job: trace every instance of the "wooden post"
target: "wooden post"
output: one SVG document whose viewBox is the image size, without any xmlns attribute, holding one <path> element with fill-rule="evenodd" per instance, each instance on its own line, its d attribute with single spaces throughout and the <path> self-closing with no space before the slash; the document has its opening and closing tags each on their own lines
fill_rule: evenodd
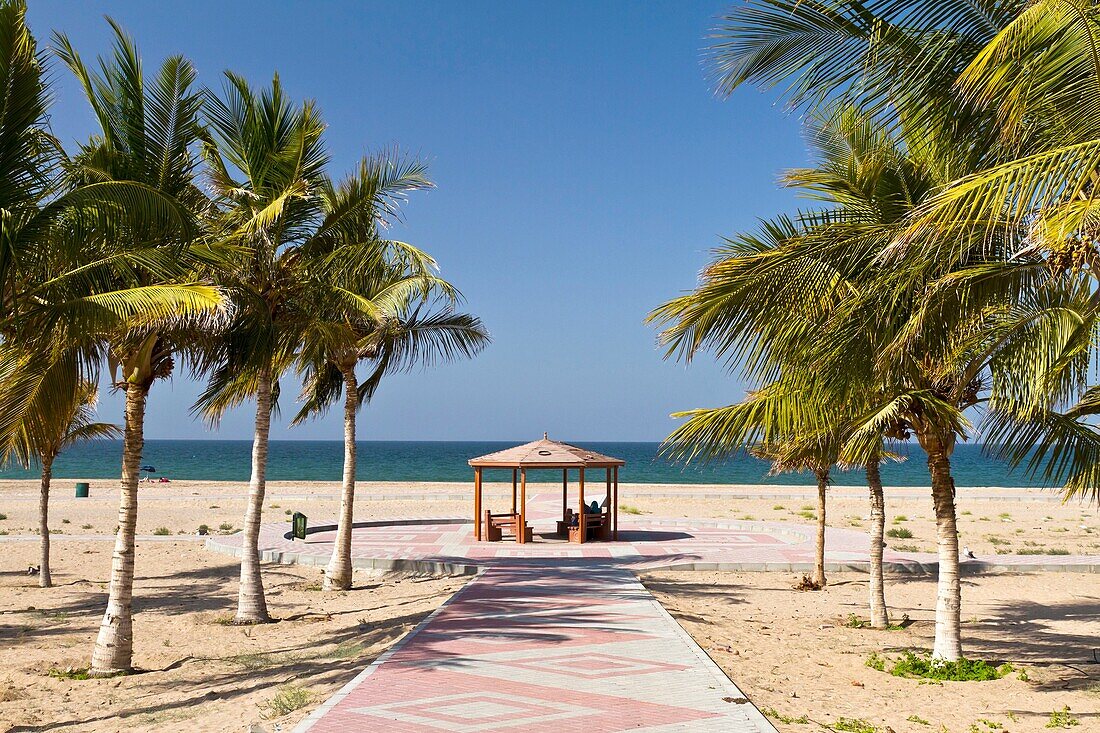
<svg viewBox="0 0 1100 733">
<path fill-rule="evenodd" d="M 613 484 L 612 513 L 613 540 L 618 542 L 618 467 L 613 467 Z"/>
<path fill-rule="evenodd" d="M 482 467 L 475 467 L 474 507 L 475 539 L 479 542 L 482 538 L 482 530 L 481 525 L 482 519 L 481 515 L 482 493 L 481 485 L 482 483 Z"/>
<path fill-rule="evenodd" d="M 612 501 L 612 467 L 608 466 L 604 471 L 607 484 L 607 490 L 605 502 L 607 502 L 607 526 L 604 528 L 606 536 L 611 539 L 615 539 L 615 508 Z"/>
<path fill-rule="evenodd" d="M 515 514 L 517 509 L 517 469 L 513 467 L 512 476 L 512 485 L 511 508 L 512 514 Z"/>
<path fill-rule="evenodd" d="M 519 513 L 516 536 L 517 543 L 525 543 L 526 539 L 526 522 L 525 518 L 526 496 L 526 468 L 520 468 L 520 502 Z"/>
<path fill-rule="evenodd" d="M 585 470 L 583 466 L 579 469 L 579 497 L 580 515 L 578 520 L 579 536 L 579 542 L 583 544 L 586 538 L 586 507 L 584 494 L 585 478 Z"/>
<path fill-rule="evenodd" d="M 562 482 L 562 520 L 565 522 L 567 506 L 567 481 L 568 469 L 563 467 Z M 568 537 L 568 529 L 567 527 L 566 537 Z"/>
</svg>

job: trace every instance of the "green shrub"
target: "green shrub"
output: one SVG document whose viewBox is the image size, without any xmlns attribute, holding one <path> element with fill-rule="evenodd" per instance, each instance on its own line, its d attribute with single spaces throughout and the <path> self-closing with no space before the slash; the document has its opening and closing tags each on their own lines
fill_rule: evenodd
<svg viewBox="0 0 1100 733">
<path fill-rule="evenodd" d="M 0 513 L 0 520 L 5 520 L 9 517 L 6 514 L 2 513 Z"/>
<path fill-rule="evenodd" d="M 844 626 L 850 628 L 861 628 L 870 624 L 859 617 L 859 616 L 853 613 L 850 613 L 845 621 Z"/>
<path fill-rule="evenodd" d="M 275 696 L 266 704 L 267 715 L 269 719 L 283 716 L 309 705 L 314 696 L 312 692 L 305 688 L 288 685 L 279 689 Z"/>
<path fill-rule="evenodd" d="M 637 507 L 632 505 L 626 504 L 621 504 L 618 509 L 623 513 L 633 515 L 639 515 L 643 512 Z"/>
<path fill-rule="evenodd" d="M 923 725 L 930 725 L 929 721 L 924 719 L 919 716 L 914 714 L 915 715 L 910 715 L 907 719 L 907 721 Z"/>
<path fill-rule="evenodd" d="M 167 536 L 172 534 L 170 529 L 162 526 L 155 529 L 153 533 L 156 536 Z"/>
<path fill-rule="evenodd" d="M 872 653 L 867 659 L 865 663 L 866 666 L 879 671 L 885 671 L 886 660 L 876 653 Z"/>
<path fill-rule="evenodd" d="M 1067 729 L 1079 725 L 1079 719 L 1071 715 L 1069 706 L 1065 706 L 1061 711 L 1052 711 L 1048 722 L 1045 727 L 1050 728 L 1058 728 Z"/>
<path fill-rule="evenodd" d="M 896 660 L 890 672 L 894 676 L 909 678 L 919 678 L 946 681 L 984 681 L 1000 679 L 1015 669 L 1009 664 L 993 666 L 983 660 L 961 659 L 954 661 L 947 661 L 916 654 L 911 651 L 905 651 L 900 658 Z"/>
<path fill-rule="evenodd" d="M 895 524 L 904 522 L 909 520 L 906 515 L 896 515 L 893 521 Z"/>
<path fill-rule="evenodd" d="M 914 536 L 912 532 L 906 528 L 892 528 L 885 533 L 887 537 L 899 539 L 908 539 Z"/>
<path fill-rule="evenodd" d="M 816 513 L 812 511 L 806 510 L 801 510 L 798 514 L 804 518 L 810 520 L 816 520 Z"/>
<path fill-rule="evenodd" d="M 772 507 L 773 510 L 777 511 L 784 510 L 786 506 L 779 504 L 777 504 Z"/>
<path fill-rule="evenodd" d="M 92 529 L 93 525 L 89 524 L 84 524 L 80 527 L 85 530 Z"/>
<path fill-rule="evenodd" d="M 230 532 L 233 528 L 233 524 L 226 522 L 224 522 L 219 525 L 219 530 L 223 532 Z"/>
</svg>

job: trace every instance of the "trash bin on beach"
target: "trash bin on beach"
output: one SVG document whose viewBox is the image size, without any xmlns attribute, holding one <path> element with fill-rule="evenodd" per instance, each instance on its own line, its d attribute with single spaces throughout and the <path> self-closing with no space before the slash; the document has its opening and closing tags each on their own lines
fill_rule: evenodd
<svg viewBox="0 0 1100 733">
<path fill-rule="evenodd" d="M 307 534 L 307 516 L 299 512 L 294 512 L 292 516 L 292 536 L 297 539 L 305 539 Z"/>
<path fill-rule="evenodd" d="M 87 498 L 89 495 L 89 482 L 77 482 L 75 485 L 75 494 L 76 498 Z"/>
</svg>

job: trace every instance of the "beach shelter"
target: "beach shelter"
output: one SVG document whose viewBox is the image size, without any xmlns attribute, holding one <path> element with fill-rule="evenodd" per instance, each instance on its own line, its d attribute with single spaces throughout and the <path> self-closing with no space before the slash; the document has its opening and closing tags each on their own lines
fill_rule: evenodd
<svg viewBox="0 0 1100 733">
<path fill-rule="evenodd" d="M 562 518 L 558 529 L 574 541 L 583 543 L 589 533 L 589 525 L 605 523 L 603 535 L 616 541 L 618 537 L 618 470 L 626 461 L 562 442 L 550 440 L 545 432 L 542 439 L 468 460 L 475 473 L 474 499 L 475 537 L 481 541 L 491 531 L 493 521 L 505 524 L 513 523 L 517 542 L 526 542 L 528 537 L 526 518 L 526 494 L 527 474 L 529 470 L 560 470 L 562 479 Z M 493 515 L 482 511 L 483 469 L 511 469 L 512 477 L 511 514 Z M 596 517 L 586 511 L 585 492 L 586 472 L 603 469 L 606 488 L 606 505 Z M 569 478 L 570 471 L 578 471 L 578 515 L 576 528 L 570 532 L 567 518 Z"/>
</svg>

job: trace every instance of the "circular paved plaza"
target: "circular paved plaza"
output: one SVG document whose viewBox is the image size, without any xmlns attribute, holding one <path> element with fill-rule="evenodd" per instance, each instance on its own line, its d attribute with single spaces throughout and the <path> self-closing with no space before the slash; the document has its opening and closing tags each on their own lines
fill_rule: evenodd
<svg viewBox="0 0 1100 733">
<path fill-rule="evenodd" d="M 813 526 L 763 522 L 621 517 L 619 541 L 572 544 L 554 536 L 555 495 L 538 495 L 532 502 L 533 542 L 521 545 L 511 541 L 481 542 L 475 540 L 471 520 L 451 518 L 405 518 L 357 523 L 353 531 L 352 550 L 354 567 L 471 573 L 482 567 L 528 564 L 607 564 L 636 569 L 678 568 L 686 570 L 785 571 L 802 572 L 812 570 L 815 530 Z M 264 561 L 324 566 L 331 555 L 336 528 L 330 524 L 313 526 L 304 540 L 292 538 L 288 523 L 272 523 L 261 528 L 260 546 Z M 990 559 L 964 560 L 964 571 L 1013 570 L 1055 570 L 1100 571 L 1095 557 L 1081 556 L 1040 557 L 1002 556 Z M 828 571 L 867 569 L 868 537 L 864 532 L 830 527 L 827 534 L 826 559 Z M 935 569 L 936 555 L 887 551 L 884 558 L 890 571 L 922 572 Z M 209 537 L 208 548 L 239 556 L 241 535 Z"/>
</svg>

